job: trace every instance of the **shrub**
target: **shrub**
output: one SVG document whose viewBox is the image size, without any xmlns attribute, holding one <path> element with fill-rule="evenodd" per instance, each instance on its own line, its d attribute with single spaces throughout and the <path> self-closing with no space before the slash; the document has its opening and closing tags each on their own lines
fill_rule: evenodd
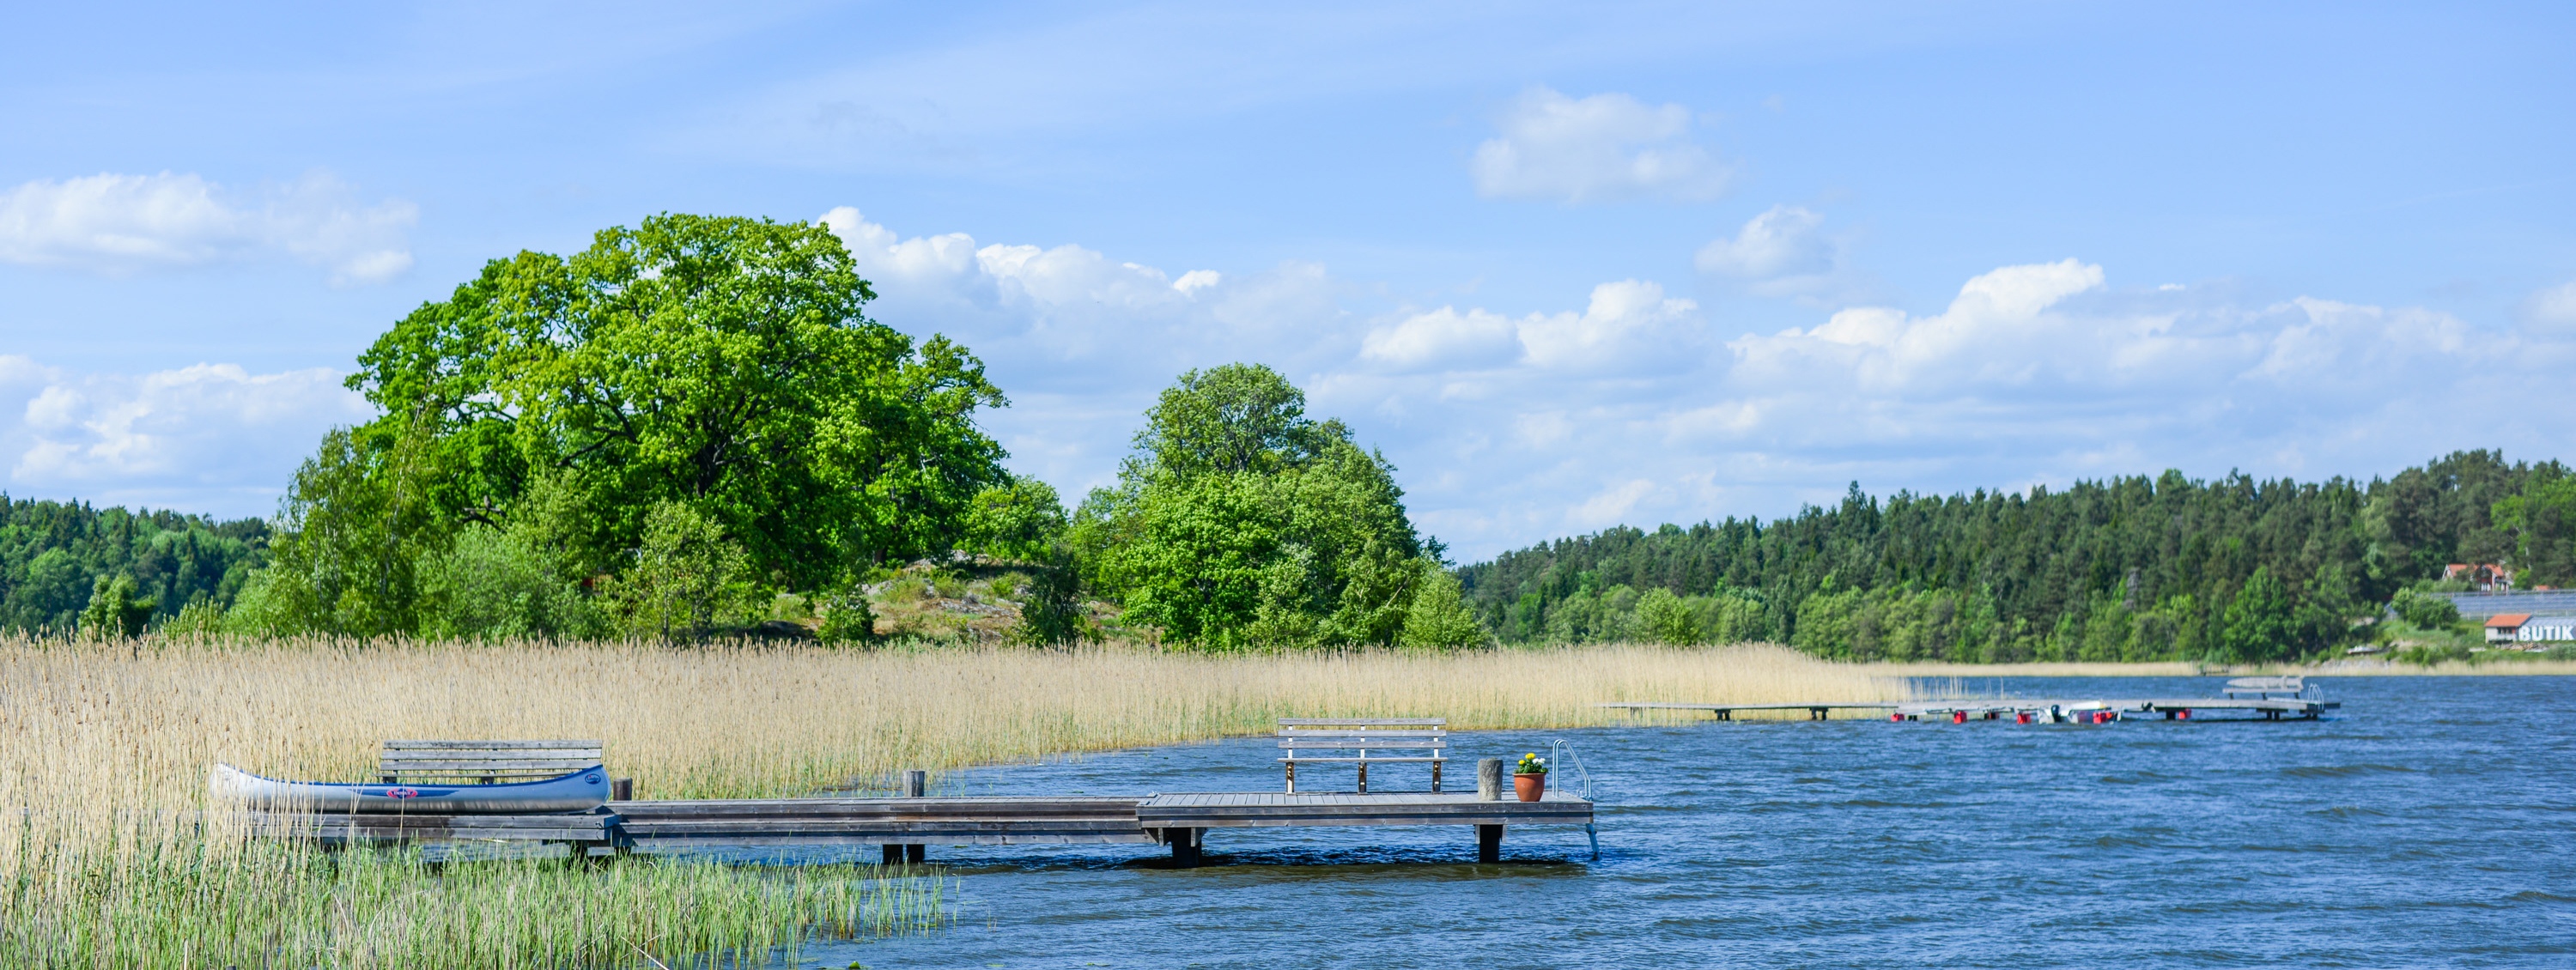
<svg viewBox="0 0 2576 970">
<path fill-rule="evenodd" d="M 594 609 L 574 582 L 557 575 L 539 551 L 517 533 L 477 525 L 461 531 L 446 550 L 422 556 L 414 571 L 421 586 L 420 633 L 427 638 L 496 640 L 526 637 L 580 637 L 594 635 L 600 625 Z"/>
<path fill-rule="evenodd" d="M 130 576 L 109 577 L 102 575 L 96 581 L 90 601 L 81 614 L 80 625 L 84 637 L 96 640 L 125 639 L 139 636 L 158 607 L 154 600 L 135 598 L 136 584 Z"/>
<path fill-rule="evenodd" d="M 876 639 L 875 627 L 876 615 L 861 590 L 849 589 L 825 598 L 821 604 L 822 618 L 817 631 L 817 638 L 825 643 L 839 645 L 869 643 Z"/>
<path fill-rule="evenodd" d="M 1492 639 L 1464 603 L 1460 585 L 1453 574 L 1426 560 L 1421 568 L 1425 577 L 1413 594 L 1398 641 L 1405 646 L 1434 647 L 1466 647 L 1487 645 Z"/>
</svg>

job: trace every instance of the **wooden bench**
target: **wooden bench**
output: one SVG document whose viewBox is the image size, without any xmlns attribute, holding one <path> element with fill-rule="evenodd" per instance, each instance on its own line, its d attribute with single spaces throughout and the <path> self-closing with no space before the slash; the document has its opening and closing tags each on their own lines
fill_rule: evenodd
<svg viewBox="0 0 2576 970">
<path fill-rule="evenodd" d="M 1427 718 L 1295 719 L 1279 719 L 1279 746 L 1287 755 L 1279 759 L 1285 766 L 1287 793 L 1296 793 L 1296 765 L 1301 762 L 1350 762 L 1358 764 L 1358 793 L 1368 792 L 1368 766 L 1375 762 L 1430 762 L 1432 770 L 1431 791 L 1440 792 L 1442 767 L 1446 760 L 1445 719 Z M 1407 755 L 1372 755 L 1373 750 L 1427 752 Z M 1300 750 L 1329 752 L 1321 755 L 1299 755 Z"/>
<path fill-rule="evenodd" d="M 411 782 L 488 784 L 540 780 L 603 765 L 604 742 L 596 740 L 388 740 L 384 742 L 379 774 L 384 784 Z"/>
</svg>

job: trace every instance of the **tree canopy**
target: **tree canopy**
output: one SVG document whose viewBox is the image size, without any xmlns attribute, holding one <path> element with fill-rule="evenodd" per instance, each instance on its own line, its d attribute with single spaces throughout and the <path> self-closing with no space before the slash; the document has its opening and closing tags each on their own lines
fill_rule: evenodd
<svg viewBox="0 0 2576 970">
<path fill-rule="evenodd" d="M 485 577 L 422 577 L 422 570 L 511 567 L 521 586 L 540 561 L 560 584 L 637 569 L 672 522 L 697 522 L 743 552 L 739 571 L 761 586 L 825 589 L 870 565 L 948 550 L 967 531 L 980 495 L 1015 483 L 999 464 L 1004 451 L 975 425 L 976 411 L 1007 404 L 969 352 L 940 336 L 919 342 L 862 314 L 873 293 L 837 237 L 817 225 L 668 214 L 597 234 L 591 247 L 569 257 L 531 252 L 489 262 L 476 278 L 404 317 L 366 351 L 349 383 L 381 410 L 375 421 L 330 436 L 300 471 L 284 508 L 276 568 L 254 598 L 263 629 L 303 628 L 366 635 L 423 630 L 425 603 L 448 602 L 428 625 L 445 630 L 457 591 L 501 589 Z M 450 552 L 463 534 L 479 528 L 495 534 L 472 540 L 468 554 Z M 509 594 L 531 603 L 562 601 L 523 590 Z"/>
<path fill-rule="evenodd" d="M 1379 454 L 1361 449 L 1341 423 L 1306 418 L 1303 392 L 1274 371 L 1258 364 L 1233 364 L 1184 374 L 1149 410 L 1117 489 L 1096 490 L 1074 517 L 1075 544 L 1092 566 L 1095 587 L 1123 598 L 1130 617 L 1161 626 L 1173 641 L 1208 646 L 1393 643 L 1402 632 L 1424 577 L 1435 568 L 1404 510 L 1391 465 Z M 1454 624 L 1423 627 L 1454 638 Z"/>
</svg>

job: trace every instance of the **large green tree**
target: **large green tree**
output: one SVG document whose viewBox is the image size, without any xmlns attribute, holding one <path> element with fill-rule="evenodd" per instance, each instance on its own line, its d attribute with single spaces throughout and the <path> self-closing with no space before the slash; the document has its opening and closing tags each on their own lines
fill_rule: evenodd
<svg viewBox="0 0 2576 970">
<path fill-rule="evenodd" d="M 476 278 L 406 316 L 362 355 L 350 384 L 382 410 L 377 420 L 333 437 L 300 477 L 285 519 L 301 534 L 280 545 L 280 565 L 306 567 L 300 607 L 343 633 L 414 629 L 418 562 L 441 555 L 467 525 L 506 529 L 571 578 L 633 569 L 651 510 L 673 503 L 692 509 L 745 550 L 749 574 L 786 586 L 814 589 L 845 581 L 856 567 L 943 550 L 963 534 L 977 494 L 1009 484 L 1001 448 L 975 425 L 977 410 L 1007 403 L 972 355 L 941 336 L 919 342 L 863 315 L 874 294 L 838 238 L 816 224 L 665 214 L 598 233 L 589 249 L 568 257 L 530 251 L 488 263 Z M 547 496 L 546 529 L 511 528 L 541 492 Z"/>
<path fill-rule="evenodd" d="M 1403 631 L 1414 595 L 1432 564 L 1407 517 L 1388 462 L 1354 444 L 1346 426 L 1305 416 L 1303 392 L 1275 372 L 1259 365 L 1235 364 L 1184 374 L 1149 411 L 1116 490 L 1096 491 L 1075 517 L 1075 545 L 1095 561 L 1094 583 L 1122 597 L 1131 617 L 1159 625 L 1174 641 L 1210 646 L 1390 643 Z"/>
</svg>

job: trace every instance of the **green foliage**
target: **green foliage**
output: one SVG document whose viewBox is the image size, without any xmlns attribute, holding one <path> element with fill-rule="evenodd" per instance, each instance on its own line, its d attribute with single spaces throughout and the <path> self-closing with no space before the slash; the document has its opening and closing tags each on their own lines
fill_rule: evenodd
<svg viewBox="0 0 2576 970">
<path fill-rule="evenodd" d="M 1114 491 L 1096 491 L 1073 518 L 1068 544 L 1089 562 L 1086 579 L 1096 590 L 1123 597 L 1132 620 L 1159 625 L 1177 643 L 1214 647 L 1394 642 L 1404 626 L 1422 571 L 1416 562 L 1425 551 L 1402 507 L 1401 494 L 1383 457 L 1360 449 L 1338 422 L 1313 422 L 1303 415 L 1303 393 L 1267 367 L 1238 364 L 1185 374 L 1156 404 Z"/>
<path fill-rule="evenodd" d="M 130 576 L 101 576 L 95 582 L 92 595 L 81 614 L 80 628 L 85 638 L 97 640 L 130 639 L 141 635 L 157 609 L 153 600 L 136 598 L 136 585 Z"/>
<path fill-rule="evenodd" d="M 629 634 L 668 640 L 681 636 L 701 638 L 720 623 L 745 620 L 760 600 L 760 591 L 750 581 L 751 559 L 740 545 L 727 537 L 715 519 L 681 502 L 665 500 L 649 510 L 633 567 L 611 580 L 606 594 L 617 622 Z"/>
<path fill-rule="evenodd" d="M 1699 642 L 1700 636 L 1696 617 L 1683 601 L 1668 589 L 1657 587 L 1647 591 L 1639 597 L 1635 610 L 1634 630 L 1643 639 L 1666 644 L 1683 645 Z"/>
<path fill-rule="evenodd" d="M 224 632 L 224 609 L 210 598 L 202 597 L 189 603 L 161 627 L 163 633 L 174 636 L 208 636 Z"/>
<path fill-rule="evenodd" d="M 421 585 L 420 631 L 423 636 L 443 639 L 578 638 L 595 636 L 604 631 L 604 620 L 576 582 L 561 575 L 524 527 L 504 530 L 473 524 L 458 534 L 446 549 L 427 553 L 416 569 Z"/>
<path fill-rule="evenodd" d="M 1098 632 L 1085 614 L 1080 597 L 1080 578 L 1068 549 L 1050 550 L 1045 566 L 1025 575 L 1015 591 L 1020 602 L 1018 623 L 1009 634 L 1012 641 L 1030 645 L 1066 645 L 1097 638 Z M 996 582 L 997 594 L 1002 583 Z"/>
<path fill-rule="evenodd" d="M 2257 662 L 2281 659 L 2296 655 L 2293 622 L 2296 605 L 2286 587 L 2272 577 L 2268 568 L 2259 566 L 2226 608 L 2218 645 L 2220 659 L 2232 662 Z"/>
<path fill-rule="evenodd" d="M 1549 767 L 1546 759 L 1535 753 L 1526 753 L 1515 763 L 1514 774 L 1543 774 L 1548 772 Z"/>
<path fill-rule="evenodd" d="M 376 421 L 329 437 L 300 472 L 281 521 L 277 568 L 247 626 L 365 635 L 433 630 L 571 628 L 552 604 L 556 584 L 627 568 L 632 550 L 650 547 L 654 511 L 684 503 L 745 556 L 740 572 L 804 589 L 828 588 L 878 564 L 942 552 L 967 539 L 1022 550 L 1062 517 L 1050 489 L 1003 473 L 1001 448 L 974 426 L 976 409 L 1005 404 L 975 359 L 945 338 L 915 341 L 861 314 L 873 294 L 837 238 L 817 225 L 667 214 L 598 234 L 590 248 L 569 258 L 534 252 L 488 263 L 478 277 L 402 319 L 364 354 L 351 384 L 382 410 Z M 674 600 L 667 563 L 623 580 L 625 616 L 649 615 L 652 630 L 706 628 L 708 601 L 695 593 Z M 515 562 L 507 584 L 449 575 L 432 591 L 419 569 L 498 557 Z M 467 549 L 451 548 L 474 528 L 494 530 Z"/>
<path fill-rule="evenodd" d="M 1492 638 L 1465 604 L 1456 577 L 1428 559 L 1417 561 L 1423 579 L 1411 600 L 1397 643 L 1410 647 L 1451 648 L 1481 647 L 1492 643 Z"/>
<path fill-rule="evenodd" d="M 2397 618 L 2414 627 L 2430 630 L 2455 626 L 2461 618 L 2455 604 L 2447 598 L 2425 595 L 2411 589 L 2397 591 L 2390 604 Z"/>
<path fill-rule="evenodd" d="M 875 624 L 877 617 L 866 597 L 854 589 L 845 589 L 823 600 L 821 622 L 817 630 L 817 638 L 826 644 L 839 645 L 866 644 L 876 640 Z"/>
<path fill-rule="evenodd" d="M 2576 475 L 2567 474 L 2553 464 L 2534 469 L 2531 482 L 2519 493 L 2500 499 L 2490 507 L 2494 527 L 2513 536 L 2513 562 L 2519 566 L 2518 585 L 2576 585 Z"/>
<path fill-rule="evenodd" d="M 1514 552 L 1459 570 L 1469 604 L 1507 642 L 1668 639 L 1680 624 L 1660 601 L 1651 611 L 1661 627 L 1641 622 L 1636 606 L 1659 588 L 1692 607 L 1701 641 L 1770 639 L 1833 658 L 1967 661 L 2197 659 L 2217 655 L 2277 660 L 2326 652 L 2358 636 L 2351 622 L 2451 562 L 2514 562 L 2522 583 L 2560 583 L 2557 563 L 2570 519 L 2560 495 L 2572 479 L 2558 462 L 2509 466 L 2493 452 L 2461 452 L 2381 481 L 2262 482 L 2240 475 L 2205 483 L 2179 474 L 2079 483 L 2064 491 L 1872 498 L 1854 487 L 1839 504 L 1775 521 L 1737 520 L 1647 531 L 1625 527 Z"/>
<path fill-rule="evenodd" d="M 1048 556 L 1049 544 L 1061 538 L 1067 527 L 1067 516 L 1053 487 L 1040 480 L 1024 476 L 1011 476 L 1008 482 L 979 491 L 971 503 L 965 520 L 966 540 L 963 547 L 981 554 L 1008 561 L 1038 561 Z"/>
<path fill-rule="evenodd" d="M 220 607 L 230 603 L 250 574 L 266 560 L 268 525 L 259 519 L 224 522 L 165 511 L 96 508 L 77 503 L 12 500 L 0 494 L 0 631 L 71 631 L 102 577 L 124 576 L 133 581 L 135 597 L 160 604 L 156 615 L 166 618 L 188 603 L 209 599 Z"/>
</svg>

